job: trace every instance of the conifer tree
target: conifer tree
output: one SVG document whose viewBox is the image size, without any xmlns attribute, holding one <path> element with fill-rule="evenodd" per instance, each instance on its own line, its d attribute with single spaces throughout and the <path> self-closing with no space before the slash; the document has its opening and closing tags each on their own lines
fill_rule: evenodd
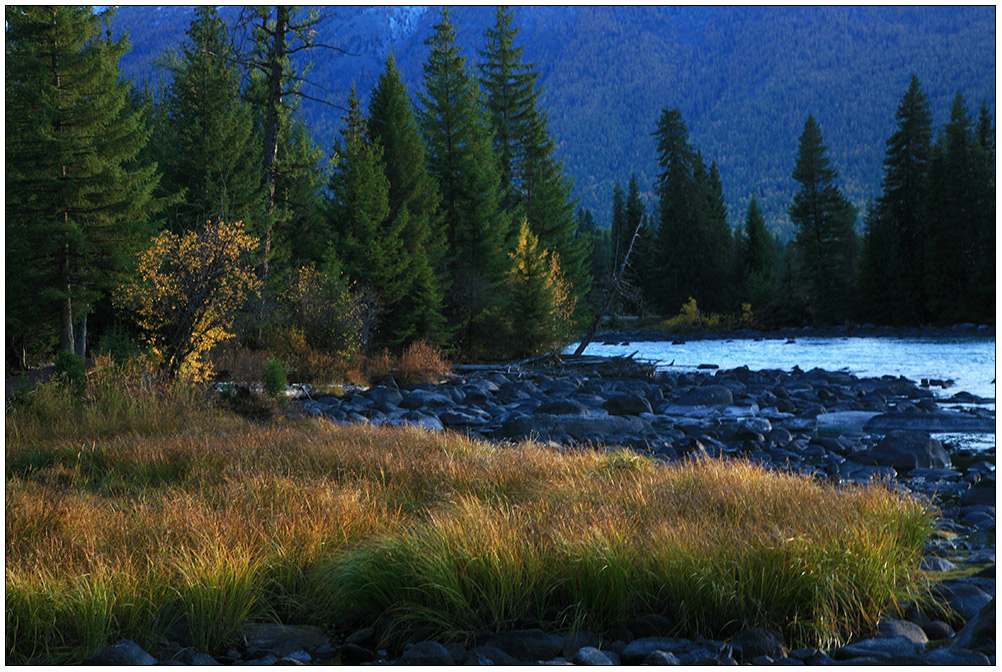
<svg viewBox="0 0 1002 672">
<path fill-rule="evenodd" d="M 74 327 L 95 301 L 116 283 L 116 274 L 133 255 L 148 232 L 144 227 L 161 205 L 151 196 L 159 178 L 155 164 L 139 165 L 136 160 L 150 135 L 144 111 L 130 104 L 129 84 L 119 79 L 118 61 L 128 48 L 127 40 L 102 39 L 101 23 L 109 14 L 95 15 L 89 7 L 6 7 L 6 161 L 7 345 L 26 347 L 36 333 L 57 333 L 60 350 L 74 350 Z"/>
<path fill-rule="evenodd" d="M 381 146 L 367 137 L 366 121 L 362 115 L 358 98 L 353 87 L 349 99 L 349 109 L 341 139 L 335 149 L 337 161 L 329 183 L 330 198 L 328 212 L 333 247 L 348 276 L 373 291 L 383 312 L 389 314 L 406 293 L 407 286 L 405 253 L 401 234 L 407 222 L 406 218 L 389 219 L 389 183 L 383 170 Z M 396 342 L 395 325 L 387 321 L 377 327 L 375 342 L 380 345 Z"/>
<path fill-rule="evenodd" d="M 917 78 L 913 74 L 909 86 L 900 102 L 896 114 L 897 129 L 887 142 L 887 152 L 884 162 L 883 191 L 874 213 L 867 212 L 867 230 L 861 272 L 862 289 L 875 319 L 897 323 L 918 323 L 925 317 L 924 274 L 923 256 L 925 221 L 925 204 L 932 137 L 932 118 L 928 103 Z"/>
<path fill-rule="evenodd" d="M 450 324 L 458 327 L 457 342 L 459 350 L 467 356 L 473 356 L 498 334 L 488 312 L 495 298 L 495 291 L 504 273 L 504 249 L 509 224 L 499 204 L 500 180 L 491 145 L 490 123 L 484 112 L 479 86 L 468 70 L 455 42 L 456 33 L 447 9 L 443 9 L 440 19 L 427 43 L 432 49 L 424 68 L 425 93 L 420 96 L 422 106 L 417 117 L 426 141 L 429 172 L 438 182 L 442 199 L 441 208 L 448 249 L 443 261 L 445 284 L 445 314 Z"/>
<path fill-rule="evenodd" d="M 442 290 L 435 269 L 441 267 L 446 242 L 438 209 L 440 198 L 437 185 L 427 170 L 424 146 L 414 115 L 413 108 L 391 52 L 387 59 L 386 66 L 370 96 L 368 125 L 369 136 L 383 147 L 383 165 L 388 184 L 388 221 L 399 222 L 405 250 L 407 287 L 402 298 L 385 317 L 385 321 L 393 324 L 394 346 L 410 338 L 420 338 L 435 345 L 443 340 Z"/>
<path fill-rule="evenodd" d="M 792 178 L 800 185 L 789 208 L 789 215 L 796 228 L 796 241 L 799 258 L 799 277 L 805 291 L 808 308 L 815 323 L 836 323 L 849 316 L 856 242 L 854 230 L 856 211 L 834 183 L 838 173 L 830 167 L 819 126 L 810 114 L 798 142 L 798 154 Z"/>
<path fill-rule="evenodd" d="M 567 277 L 579 295 L 587 290 L 589 282 L 585 260 L 588 255 L 584 240 L 577 237 L 570 180 L 564 175 L 562 163 L 554 157 L 555 144 L 549 133 L 547 115 L 538 105 L 539 89 L 537 85 L 539 74 L 535 65 L 522 60 L 523 46 L 514 46 L 518 30 L 513 24 L 514 14 L 510 7 L 499 6 L 496 11 L 495 25 L 488 29 L 485 49 L 480 52 L 480 83 L 485 93 L 493 130 L 493 147 L 498 159 L 503 196 L 501 206 L 511 217 L 510 242 L 518 230 L 522 217 L 527 218 L 544 247 L 555 250 L 561 257 Z"/>
<path fill-rule="evenodd" d="M 170 51 L 163 60 L 163 67 L 172 75 L 156 113 L 158 118 L 153 143 L 157 160 L 163 174 L 161 189 L 166 194 L 184 193 L 180 203 L 167 209 L 168 224 L 175 232 L 197 227 L 208 221 L 242 221 L 247 229 L 254 230 L 264 208 L 263 195 L 260 188 L 259 139 L 254 137 L 255 132 L 251 110 L 239 93 L 240 74 L 233 62 L 233 53 L 225 25 L 213 7 L 198 7 L 187 33 L 188 39 L 179 51 Z"/>
<path fill-rule="evenodd" d="M 929 215 L 926 239 L 926 287 L 931 317 L 936 322 L 987 320 L 994 314 L 994 170 L 992 161 L 982 142 L 980 126 L 972 121 L 963 98 L 958 92 L 953 102 L 950 119 L 933 148 L 930 166 Z"/>
<path fill-rule="evenodd" d="M 739 254 L 742 292 L 741 301 L 750 303 L 753 309 L 765 309 L 774 297 L 775 259 L 775 244 L 771 235 L 766 228 L 764 218 L 758 205 L 756 197 L 753 193 L 748 209 L 743 233 L 740 239 L 740 250 Z"/>
</svg>

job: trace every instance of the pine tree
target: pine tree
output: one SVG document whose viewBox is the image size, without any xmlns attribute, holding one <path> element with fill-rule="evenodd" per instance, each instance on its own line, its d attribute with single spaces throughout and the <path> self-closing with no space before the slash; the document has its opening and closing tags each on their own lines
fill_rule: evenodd
<svg viewBox="0 0 1002 672">
<path fill-rule="evenodd" d="M 887 142 L 887 153 L 884 163 L 883 192 L 873 216 L 869 214 L 863 263 L 863 292 L 870 303 L 875 318 L 898 323 L 918 323 L 923 319 L 925 312 L 923 248 L 925 223 L 925 202 L 932 137 L 932 118 L 928 103 L 917 78 L 913 75 L 908 89 L 900 101 L 896 114 L 897 129 Z"/>
<path fill-rule="evenodd" d="M 930 211 L 925 239 L 926 287 L 932 319 L 938 323 L 992 319 L 994 307 L 994 176 L 993 161 L 982 143 L 980 126 L 972 121 L 962 96 L 958 93 L 953 102 L 950 119 L 934 146 L 930 165 L 929 192 Z"/>
<path fill-rule="evenodd" d="M 332 243 L 347 275 L 373 291 L 383 312 L 389 314 L 407 292 L 406 262 L 402 233 L 407 218 L 389 219 L 389 183 L 383 170 L 381 146 L 367 137 L 366 122 L 362 115 L 358 98 L 353 87 L 349 99 L 349 109 L 341 139 L 335 149 L 337 162 L 329 184 L 328 216 L 332 234 Z M 395 325 L 389 320 L 378 326 L 375 340 L 376 346 L 398 342 Z"/>
<path fill-rule="evenodd" d="M 538 72 L 535 65 L 521 61 L 524 47 L 514 45 L 519 30 L 513 25 L 513 12 L 509 7 L 497 7 L 495 25 L 487 31 L 485 49 L 480 52 L 481 85 L 485 93 L 493 130 L 493 147 L 498 159 L 503 196 L 501 206 L 511 217 L 509 244 L 517 231 L 522 218 L 527 218 L 545 248 L 554 250 L 560 255 L 567 278 L 576 289 L 576 296 L 586 292 L 590 283 L 585 262 L 588 253 L 575 233 L 574 201 L 571 197 L 571 183 L 564 173 L 562 164 L 554 156 L 555 143 L 549 133 L 547 115 L 539 106 Z"/>
<path fill-rule="evenodd" d="M 808 307 L 815 323 L 836 323 L 849 316 L 856 240 L 853 228 L 856 215 L 855 209 L 834 183 L 837 173 L 830 165 L 819 127 L 813 117 L 809 116 L 798 142 L 798 155 L 792 178 L 800 185 L 789 209 L 789 215 L 796 228 L 796 241 L 799 258 L 799 278 L 805 291 Z"/>
<path fill-rule="evenodd" d="M 265 205 L 260 188 L 259 139 L 254 137 L 254 126 L 250 108 L 239 95 L 240 74 L 233 63 L 233 54 L 225 26 L 213 7 L 198 7 L 187 33 L 188 39 L 180 52 L 170 51 L 163 60 L 163 66 L 172 76 L 157 111 L 156 132 L 152 141 L 163 176 L 160 189 L 167 194 L 184 193 L 183 201 L 167 210 L 168 225 L 176 232 L 200 226 L 207 221 L 242 221 L 247 229 L 254 230 Z"/>
<path fill-rule="evenodd" d="M 435 269 L 440 268 L 446 243 L 438 208 L 440 198 L 437 185 L 427 170 L 424 146 L 404 84 L 391 52 L 385 68 L 370 96 L 368 127 L 370 137 L 382 145 L 384 171 L 389 184 L 388 201 L 390 222 L 406 222 L 400 226 L 406 253 L 408 286 L 402 298 L 384 320 L 394 323 L 394 333 L 399 343 L 411 338 L 419 338 L 436 345 L 443 340 L 442 290 Z"/>
<path fill-rule="evenodd" d="M 748 209 L 743 234 L 740 238 L 740 249 L 739 256 L 742 293 L 741 300 L 750 303 L 753 309 L 764 309 L 770 304 L 774 296 L 775 268 L 775 244 L 772 236 L 766 228 L 764 218 L 758 205 L 756 197 L 753 193 Z"/>
<path fill-rule="evenodd" d="M 426 43 L 432 48 L 424 67 L 426 94 L 419 96 L 423 105 L 417 116 L 426 141 L 429 171 L 439 184 L 442 201 L 441 209 L 448 247 L 443 263 L 446 280 L 445 313 L 449 323 L 458 327 L 457 342 L 459 350 L 468 356 L 473 356 L 498 334 L 488 312 L 495 298 L 494 293 L 504 273 L 504 247 L 509 225 L 499 203 L 500 181 L 492 150 L 490 124 L 484 113 L 479 86 L 469 72 L 455 42 L 455 31 L 447 9 L 443 9 L 440 21 Z"/>
<path fill-rule="evenodd" d="M 727 308 L 731 267 L 730 253 L 731 235 L 727 224 L 721 183 L 714 163 L 708 169 L 701 154 L 690 145 L 688 131 L 678 108 L 663 110 L 653 135 L 657 144 L 661 173 L 658 178 L 659 210 L 658 240 L 660 275 L 650 283 L 660 288 L 659 308 L 666 314 L 673 314 L 692 296 L 706 310 L 719 311 Z"/>
<path fill-rule="evenodd" d="M 36 333 L 45 333 L 57 324 L 59 349 L 74 350 L 74 327 L 94 302 L 117 282 L 116 272 L 123 268 L 149 232 L 144 226 L 162 205 L 151 196 L 159 178 L 155 164 L 139 165 L 136 160 L 150 135 L 144 111 L 131 105 L 128 83 L 119 80 L 118 62 L 128 48 L 127 40 L 102 39 L 101 23 L 109 14 L 95 15 L 89 7 L 31 7 L 6 7 L 6 198 L 5 203 L 7 243 L 8 346 L 26 347 Z"/>
</svg>

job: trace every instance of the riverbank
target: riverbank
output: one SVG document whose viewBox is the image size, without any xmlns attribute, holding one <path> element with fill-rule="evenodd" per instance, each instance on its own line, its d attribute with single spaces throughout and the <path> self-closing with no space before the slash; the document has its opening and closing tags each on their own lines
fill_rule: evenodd
<svg viewBox="0 0 1002 672">
<path fill-rule="evenodd" d="M 939 443 L 920 433 L 882 436 L 866 427 L 876 417 L 988 421 L 970 401 L 931 400 L 929 391 L 897 378 L 862 379 L 838 372 L 725 371 L 708 374 L 643 371 L 622 377 L 613 370 L 471 372 L 437 385 L 383 385 L 290 403 L 278 424 L 247 423 L 191 399 L 157 414 L 172 422 L 131 422 L 129 433 L 111 432 L 102 417 L 84 415 L 54 435 L 8 420 L 8 644 L 43 642 L 45 624 L 62 623 L 53 651 L 78 636 L 74 651 L 95 652 L 108 638 L 131 637 L 158 660 L 256 662 L 506 663 L 563 660 L 582 662 L 857 662 L 962 664 L 995 661 L 983 638 L 990 615 L 994 635 L 994 457 Z M 62 559 L 46 564 L 49 580 L 16 568 L 47 553 Z M 938 506 L 937 532 L 922 532 L 922 510 Z M 942 576 L 930 602 L 921 586 Z M 145 573 L 146 557 L 166 571 Z M 125 655 L 130 645 L 120 644 L 105 656 Z M 286 626 L 253 625 L 269 618 Z"/>
<path fill-rule="evenodd" d="M 930 326 L 906 327 L 880 326 L 869 324 L 826 327 L 786 327 L 772 330 L 738 329 L 724 331 L 695 329 L 675 332 L 664 331 L 656 327 L 607 329 L 599 333 L 592 339 L 592 343 L 616 344 L 632 341 L 725 340 L 738 339 L 763 340 L 783 340 L 800 337 L 837 338 L 846 337 L 909 338 L 995 338 L 995 325 L 979 325 L 968 323 L 948 326 Z"/>
</svg>

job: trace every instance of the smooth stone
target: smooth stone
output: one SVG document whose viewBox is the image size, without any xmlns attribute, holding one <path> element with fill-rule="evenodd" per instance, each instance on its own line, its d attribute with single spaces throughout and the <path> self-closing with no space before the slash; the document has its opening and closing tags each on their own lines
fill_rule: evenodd
<svg viewBox="0 0 1002 672">
<path fill-rule="evenodd" d="M 842 660 L 866 657 L 872 657 L 883 660 L 908 657 L 916 655 L 921 652 L 923 647 L 904 636 L 897 635 L 890 637 L 880 637 L 861 640 L 839 648 L 834 651 L 833 656 L 836 660 Z"/>
<path fill-rule="evenodd" d="M 923 661 L 930 665 L 945 666 L 987 666 L 992 664 L 991 661 L 985 654 L 978 652 L 955 647 L 935 649 L 927 652 L 921 657 Z"/>
<path fill-rule="evenodd" d="M 407 647 L 402 656 L 396 661 L 398 665 L 423 666 L 444 666 L 453 664 L 453 657 L 445 646 L 435 641 L 423 641 Z"/>
<path fill-rule="evenodd" d="M 520 664 L 518 660 L 495 646 L 489 645 L 484 645 L 470 650 L 463 665 L 496 665 L 511 666 Z"/>
<path fill-rule="evenodd" d="M 949 639 L 955 635 L 954 629 L 946 622 L 939 620 L 935 620 L 922 624 L 923 630 L 930 640 L 934 640 Z"/>
<path fill-rule="evenodd" d="M 642 664 L 647 665 L 667 665 L 676 666 L 681 665 L 680 659 L 672 653 L 659 650 L 655 650 L 648 654 L 645 658 Z"/>
<path fill-rule="evenodd" d="M 774 659 L 786 657 L 788 652 L 781 636 L 774 632 L 763 628 L 756 627 L 743 630 L 727 641 L 735 647 L 740 647 L 742 653 L 741 658 L 744 662 L 760 656 L 769 656 Z"/>
<path fill-rule="evenodd" d="M 590 631 L 577 631 L 569 634 L 566 639 L 562 652 L 565 658 L 572 658 L 579 649 L 586 647 L 591 647 L 596 648 L 600 646 L 601 640 L 596 634 Z"/>
<path fill-rule="evenodd" d="M 722 385 L 714 385 L 710 384 L 694 388 L 686 392 L 678 399 L 676 403 L 681 406 L 727 406 L 732 404 L 734 400 L 733 395 L 730 389 Z"/>
<path fill-rule="evenodd" d="M 951 608 L 966 622 L 974 618 L 983 607 L 993 601 L 994 589 L 991 596 L 971 580 L 957 579 L 942 582 L 933 588 L 933 593 L 944 599 Z"/>
<path fill-rule="evenodd" d="M 573 656 L 572 662 L 577 665 L 614 665 L 613 660 L 604 652 L 593 646 L 585 646 L 578 649 Z"/>
<path fill-rule="evenodd" d="M 981 608 L 978 612 L 957 634 L 953 643 L 953 647 L 986 653 L 995 651 L 996 637 L 996 625 L 995 600 L 993 596 L 990 601 Z"/>
<path fill-rule="evenodd" d="M 956 565 L 948 560 L 935 556 L 930 555 L 923 558 L 920 564 L 920 569 L 924 571 L 948 571 L 956 569 Z"/>
<path fill-rule="evenodd" d="M 929 641 L 925 632 L 916 624 L 909 621 L 905 621 L 897 619 L 883 619 L 878 623 L 877 632 L 884 637 L 902 636 L 918 645 L 924 645 Z"/>
<path fill-rule="evenodd" d="M 680 649 L 685 651 L 693 646 L 689 640 L 663 637 L 648 637 L 636 639 L 627 644 L 619 654 L 623 663 L 629 665 L 642 664 L 648 655 L 655 651 L 662 651 L 673 652 Z"/>
<path fill-rule="evenodd" d="M 579 401 L 571 399 L 563 399 L 542 404 L 534 410 L 534 414 L 563 415 L 587 415 L 590 409 L 584 404 Z"/>
<path fill-rule="evenodd" d="M 607 410 L 611 415 L 624 416 L 634 416 L 643 413 L 650 413 L 652 410 L 649 400 L 642 396 L 636 395 L 617 395 L 607 400 L 601 407 Z"/>
<path fill-rule="evenodd" d="M 132 640 L 122 639 L 86 659 L 82 664 L 97 666 L 116 666 L 155 665 L 157 660 Z"/>
<path fill-rule="evenodd" d="M 867 422 L 880 413 L 870 411 L 837 411 L 839 412 L 822 413 L 817 416 L 817 428 L 819 432 L 838 434 L 850 432 L 855 433 L 862 433 Z"/>
<path fill-rule="evenodd" d="M 886 435 L 863 459 L 867 463 L 893 467 L 900 471 L 908 471 L 915 468 L 945 468 L 950 466 L 950 459 L 943 448 L 941 443 L 923 432 L 896 430 Z"/>
<path fill-rule="evenodd" d="M 496 647 L 516 659 L 529 662 L 534 661 L 548 660 L 558 656 L 562 652 L 563 644 L 562 638 L 551 635 L 540 629 L 530 629 L 508 632 L 502 632 L 495 635 L 488 641 L 488 645 Z"/>
</svg>

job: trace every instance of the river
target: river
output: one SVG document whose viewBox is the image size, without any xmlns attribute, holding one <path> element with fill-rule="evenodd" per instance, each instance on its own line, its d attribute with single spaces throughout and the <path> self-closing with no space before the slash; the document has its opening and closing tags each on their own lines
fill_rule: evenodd
<svg viewBox="0 0 1002 672">
<path fill-rule="evenodd" d="M 783 339 L 766 339 L 694 340 L 674 345 L 671 341 L 632 341 L 627 344 L 607 345 L 597 342 L 589 344 L 584 354 L 607 356 L 626 356 L 636 352 L 636 357 L 656 361 L 658 367 L 679 370 L 695 370 L 699 364 L 713 364 L 724 370 L 747 365 L 752 370 L 771 369 L 791 370 L 795 365 L 806 371 L 815 367 L 835 371 L 842 370 L 863 377 L 888 375 L 904 376 L 918 383 L 923 379 L 952 380 L 954 385 L 945 391 L 935 387 L 931 390 L 941 397 L 949 397 L 961 390 L 982 397 L 995 399 L 995 338 L 797 337 L 793 343 Z M 572 344 L 565 352 L 573 352 L 578 344 Z"/>
</svg>

